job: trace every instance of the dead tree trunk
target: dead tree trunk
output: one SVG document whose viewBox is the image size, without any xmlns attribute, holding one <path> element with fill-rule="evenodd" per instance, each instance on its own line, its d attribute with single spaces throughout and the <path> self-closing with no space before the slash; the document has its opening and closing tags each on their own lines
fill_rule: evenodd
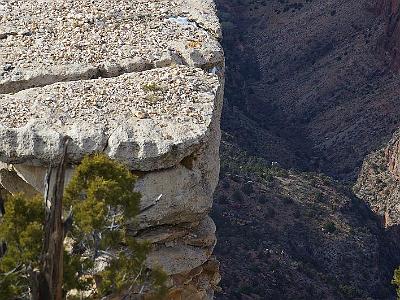
<svg viewBox="0 0 400 300">
<path fill-rule="evenodd" d="M 70 138 L 64 138 L 64 151 L 59 165 L 54 169 L 50 167 L 47 179 L 45 195 L 46 212 L 44 245 L 43 246 L 42 266 L 43 266 L 40 283 L 40 299 L 47 300 L 62 300 L 63 268 L 63 249 L 64 233 L 62 216 L 63 208 L 63 196 L 67 155 L 67 149 Z"/>
<path fill-rule="evenodd" d="M 4 199 L 2 193 L 2 191 L 4 190 L 0 189 L 0 218 L 4 216 L 5 214 Z M 0 258 L 4 256 L 6 252 L 7 248 L 7 246 L 5 242 L 1 240 L 0 241 Z"/>
</svg>

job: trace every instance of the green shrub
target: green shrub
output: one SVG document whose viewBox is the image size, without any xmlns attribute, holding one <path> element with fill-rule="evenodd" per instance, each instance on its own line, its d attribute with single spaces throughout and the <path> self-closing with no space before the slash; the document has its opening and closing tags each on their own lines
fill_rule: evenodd
<svg viewBox="0 0 400 300">
<path fill-rule="evenodd" d="M 254 191 L 254 189 L 252 183 L 248 182 L 249 183 L 245 183 L 242 188 L 243 193 L 246 193 L 244 194 L 249 195 L 253 193 Z"/>
<path fill-rule="evenodd" d="M 243 197 L 242 193 L 238 190 L 235 190 L 232 195 L 232 199 L 236 202 L 241 202 L 243 201 Z"/>
<path fill-rule="evenodd" d="M 314 196 L 314 201 L 317 202 L 325 202 L 324 196 L 322 192 L 316 192 Z"/>
<path fill-rule="evenodd" d="M 394 273 L 393 278 L 391 283 L 396 287 L 397 297 L 399 300 L 400 298 L 400 267 L 398 267 L 398 268 L 394 270 Z"/>
<path fill-rule="evenodd" d="M 349 299 L 354 299 L 360 297 L 360 292 L 357 288 L 352 285 L 348 285 L 348 284 L 346 285 L 339 285 L 339 289 L 344 296 Z"/>
<path fill-rule="evenodd" d="M 294 203 L 294 200 L 290 197 L 283 197 L 282 200 L 285 205 L 289 205 Z"/>
<path fill-rule="evenodd" d="M 223 194 L 218 197 L 218 202 L 221 204 L 227 204 L 229 203 L 228 200 L 227 196 Z"/>
<path fill-rule="evenodd" d="M 271 207 L 270 206 L 264 216 L 267 218 L 274 218 L 276 215 L 276 211 Z"/>
<path fill-rule="evenodd" d="M 326 230 L 329 233 L 334 233 L 336 230 L 337 229 L 335 223 L 331 222 L 326 222 L 328 223 L 325 223 L 323 227 L 325 231 Z"/>
<path fill-rule="evenodd" d="M 72 178 L 64 192 L 65 219 L 71 220 L 71 226 L 64 230 L 69 243 L 64 243 L 64 256 L 63 261 L 64 279 L 63 284 L 64 294 L 73 289 L 90 293 L 89 299 L 106 296 L 129 288 L 134 294 L 143 286 L 157 297 L 164 295 L 166 291 L 165 283 L 166 275 L 160 270 L 147 270 L 145 264 L 146 257 L 150 250 L 150 244 L 146 242 L 140 243 L 127 233 L 127 227 L 139 211 L 140 194 L 133 191 L 137 178 L 124 166 L 103 155 L 95 155 L 83 159 L 82 163 L 76 168 Z M 38 196 L 31 199 L 21 194 L 7 198 L 5 204 L 5 214 L 0 223 L 0 240 L 6 241 L 7 247 L 5 254 L 0 260 L 0 299 L 15 299 L 32 293 L 36 278 L 44 272 L 44 268 L 41 253 L 45 238 L 44 231 L 45 225 L 44 220 L 45 210 L 42 197 Z M 96 272 L 95 263 L 100 257 L 107 263 L 103 270 Z M 94 278 L 96 278 L 97 291 L 93 291 Z M 71 209 L 72 213 L 66 213 Z"/>
<path fill-rule="evenodd" d="M 225 180 L 221 182 L 221 187 L 225 190 L 227 190 L 230 186 L 230 185 L 229 181 Z"/>
<path fill-rule="evenodd" d="M 268 201 L 268 199 L 266 195 L 263 194 L 259 196 L 258 201 L 260 204 L 266 204 Z"/>
<path fill-rule="evenodd" d="M 142 89 L 147 92 L 152 92 L 161 91 L 162 89 L 162 87 L 158 85 L 159 84 L 152 82 L 154 83 L 147 83 L 142 85 Z"/>
</svg>

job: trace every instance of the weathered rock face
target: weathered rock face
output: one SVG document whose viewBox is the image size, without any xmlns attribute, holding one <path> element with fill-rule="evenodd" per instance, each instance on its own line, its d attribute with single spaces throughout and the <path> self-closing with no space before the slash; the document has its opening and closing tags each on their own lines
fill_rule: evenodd
<svg viewBox="0 0 400 300">
<path fill-rule="evenodd" d="M 354 188 L 357 195 L 367 203 L 368 203 L 374 212 L 381 216 L 384 224 L 387 227 L 394 225 L 400 224 L 400 166 L 399 162 L 400 152 L 400 132 L 396 132 L 389 143 L 384 148 L 369 155 L 365 160 L 356 184 Z"/>
<path fill-rule="evenodd" d="M 400 0 L 377 0 L 373 5 L 373 10 L 377 13 L 383 16 L 385 23 L 385 34 L 382 39 L 381 44 L 389 57 L 391 65 L 396 71 L 400 70 Z"/>
<path fill-rule="evenodd" d="M 87 154 L 103 152 L 141 174 L 136 189 L 142 193 L 142 207 L 146 208 L 139 218 L 138 238 L 152 240 L 155 249 L 148 259 L 149 266 L 161 265 L 170 276 L 173 283 L 172 299 L 210 299 L 219 281 L 218 264 L 211 256 L 215 243 L 215 226 L 208 213 L 212 205 L 212 196 L 218 180 L 219 166 L 220 117 L 223 97 L 224 73 L 224 56 L 219 42 L 221 32 L 213 0 L 133 1 L 115 0 L 87 1 L 17 1 L 0 3 L 0 38 L 2 45 L 0 56 L 0 184 L 11 193 L 22 191 L 27 193 L 44 192 L 44 176 L 49 166 L 60 158 L 62 141 L 65 136 L 73 138 L 69 150 L 70 166 L 67 177 L 71 175 L 74 166 Z"/>
</svg>

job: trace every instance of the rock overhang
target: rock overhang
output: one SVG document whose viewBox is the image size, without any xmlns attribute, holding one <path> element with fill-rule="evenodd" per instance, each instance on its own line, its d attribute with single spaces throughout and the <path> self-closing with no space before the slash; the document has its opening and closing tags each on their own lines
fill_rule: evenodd
<svg viewBox="0 0 400 300">
<path fill-rule="evenodd" d="M 93 1 L 10 1 L 0 2 L 0 119 L 0 160 L 9 163 L 44 165 L 57 159 L 61 152 L 63 136 L 71 136 L 70 156 L 72 161 L 79 161 L 85 154 L 102 152 L 129 165 L 132 169 L 147 171 L 172 167 L 191 154 L 210 138 L 209 132 L 213 122 L 218 122 L 222 83 L 214 73 L 223 65 L 223 52 L 219 43 L 220 29 L 213 1 L 187 0 L 127 1 L 103 0 L 93 5 Z"/>
<path fill-rule="evenodd" d="M 71 1 L 33 1 L 6 1 L 0 4 L 0 41 L 1 45 L 0 60 L 0 93 L 10 93 L 27 88 L 46 85 L 54 82 L 116 76 L 125 72 L 140 71 L 175 64 L 182 64 L 198 67 L 204 67 L 220 63 L 223 59 L 223 54 L 219 44 L 220 30 L 212 1 L 188 0 L 155 0 L 151 1 L 137 0 L 105 0 L 97 1 L 95 6 L 90 0 Z"/>
<path fill-rule="evenodd" d="M 137 73 L 124 74 L 113 78 L 64 82 L 21 91 L 15 94 L 0 94 L 0 161 L 12 163 L 23 163 L 28 161 L 42 164 L 57 160 L 62 151 L 63 137 L 68 136 L 72 138 L 69 155 L 72 160 L 78 161 L 86 154 L 105 151 L 110 157 L 120 160 L 135 169 L 144 171 L 171 167 L 187 156 L 208 139 L 209 128 L 215 116 L 215 106 L 220 88 L 220 84 L 217 76 L 206 73 L 202 70 L 183 66 L 156 69 Z"/>
<path fill-rule="evenodd" d="M 101 0 L 97 1 L 81 0 L 0 0 L 0 185 L 9 192 L 45 193 L 44 180 L 50 165 L 56 163 L 61 156 L 65 136 L 71 137 L 68 158 L 72 164 L 67 169 L 67 183 L 76 163 L 86 154 L 102 152 L 126 164 L 133 170 L 142 171 L 134 188 L 142 195 L 140 213 L 132 231 L 139 238 L 146 238 L 143 233 L 151 234 L 155 246 L 148 260 L 149 265 L 160 265 L 171 277 L 174 292 L 185 292 L 186 298 L 210 299 L 219 280 L 218 264 L 211 256 L 215 243 L 215 227 L 208 215 L 212 202 L 212 195 L 218 182 L 219 166 L 220 118 L 223 95 L 224 75 L 224 54 L 219 42 L 221 31 L 213 0 Z M 171 228 L 167 240 L 163 240 L 166 228 Z M 182 233 L 182 226 L 188 229 Z"/>
</svg>

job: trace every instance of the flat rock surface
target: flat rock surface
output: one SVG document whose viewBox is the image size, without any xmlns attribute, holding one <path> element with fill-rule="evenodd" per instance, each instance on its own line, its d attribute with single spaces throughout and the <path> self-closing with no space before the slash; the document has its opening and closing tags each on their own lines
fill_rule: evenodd
<svg viewBox="0 0 400 300">
<path fill-rule="evenodd" d="M 162 168 L 176 164 L 208 137 L 209 128 L 213 118 L 220 84 L 216 75 L 209 74 L 200 69 L 181 66 L 155 69 L 137 73 L 130 73 L 112 78 L 55 83 L 44 87 L 25 90 L 12 95 L 8 94 L 0 95 L 0 147 L 2 160 L 13 162 L 23 161 L 32 157 L 38 160 L 50 160 L 59 154 L 61 149 L 61 137 L 67 135 L 73 138 L 71 158 L 80 159 L 82 154 L 99 151 L 105 151 L 111 156 L 142 170 L 148 170 Z"/>
<path fill-rule="evenodd" d="M 157 66 L 165 66 L 174 63 L 201 66 L 221 61 L 224 56 L 217 40 L 220 34 L 220 29 L 212 1 L 188 0 L 154 0 L 150 1 L 138 0 L 102 0 L 94 2 L 88 0 L 72 1 L 48 0 L 35 1 L 0 1 L 0 93 L 12 93 L 22 89 L 62 81 L 114 76 L 125 72 L 145 70 Z"/>
<path fill-rule="evenodd" d="M 137 73 L 129 73 L 113 78 L 86 80 L 58 83 L 40 88 L 31 89 L 11 95 L 0 95 L 0 121 L 2 125 L 10 127 L 22 127 L 31 119 L 42 119 L 52 122 L 54 126 L 61 127 L 82 122 L 86 122 L 100 126 L 104 125 L 110 130 L 120 125 L 122 120 L 127 121 L 135 118 L 182 123 L 193 125 L 206 124 L 213 109 L 215 93 L 218 82 L 217 77 L 206 73 L 199 69 L 193 69 L 185 67 L 176 67 L 172 68 L 164 68 Z"/>
<path fill-rule="evenodd" d="M 222 36 L 213 0 L 187 0 L 102 0 L 98 1 L 80 0 L 0 1 L 0 160 L 11 163 L 43 164 L 56 159 L 61 154 L 63 136 L 71 136 L 70 159 L 78 161 L 87 153 L 106 152 L 110 157 L 121 160 L 133 168 L 145 171 L 172 167 L 185 157 L 191 154 L 208 138 L 212 121 L 221 114 L 219 110 L 222 93 L 217 74 L 223 65 L 223 52 L 218 40 Z"/>
</svg>

